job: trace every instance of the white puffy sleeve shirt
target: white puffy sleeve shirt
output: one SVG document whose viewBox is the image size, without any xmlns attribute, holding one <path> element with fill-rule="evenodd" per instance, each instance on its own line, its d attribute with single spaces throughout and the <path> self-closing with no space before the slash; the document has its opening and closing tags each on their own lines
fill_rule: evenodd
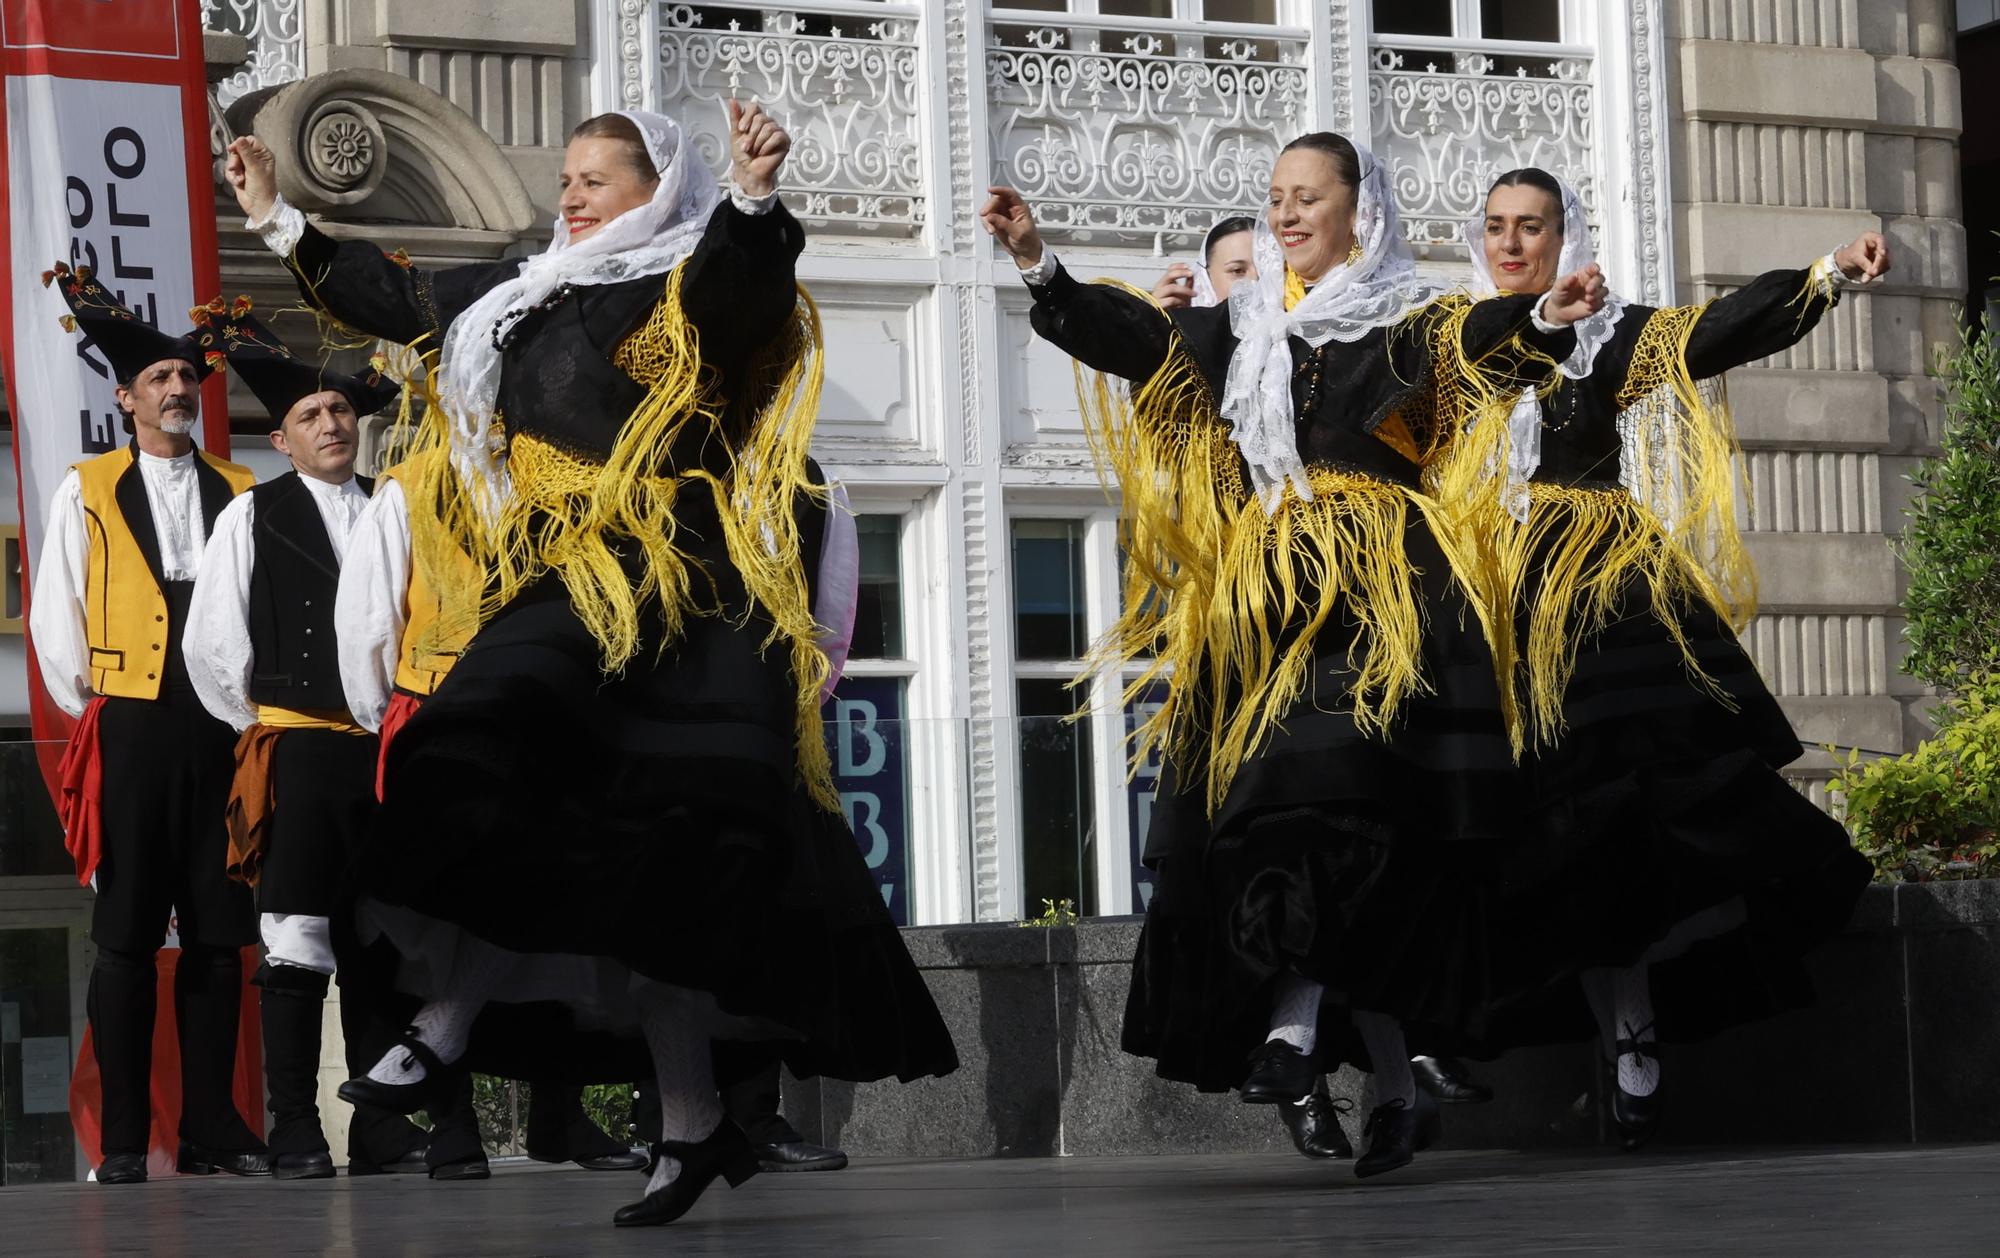
<svg viewBox="0 0 2000 1258">
<path fill-rule="evenodd" d="M 334 608 L 339 665 L 344 692 L 355 723 L 378 733 L 392 693 L 403 635 L 407 620 L 407 597 L 411 571 L 411 536 L 406 498 L 399 482 L 383 482 L 350 533 Z"/>
</svg>

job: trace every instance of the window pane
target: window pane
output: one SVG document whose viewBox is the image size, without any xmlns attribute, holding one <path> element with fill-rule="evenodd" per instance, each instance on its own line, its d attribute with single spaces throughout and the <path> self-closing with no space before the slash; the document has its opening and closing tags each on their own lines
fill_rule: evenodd
<svg viewBox="0 0 2000 1258">
<path fill-rule="evenodd" d="M 1171 18 L 1173 14 L 1173 0 L 1100 0 L 1099 11 L 1108 15 L 1154 18 Z"/>
<path fill-rule="evenodd" d="M 1095 831 L 1091 816 L 1092 783 L 1087 720 L 1072 723 L 1064 719 L 1077 709 L 1079 697 L 1058 680 L 1022 680 L 1017 683 L 1021 752 L 1021 827 L 1025 917 L 1038 917 L 1045 911 L 1044 900 L 1056 905 L 1067 899 L 1080 915 L 1096 914 Z"/>
<path fill-rule="evenodd" d="M 1206 20 L 1267 25 L 1275 25 L 1278 21 L 1276 0 L 1204 0 L 1203 13 Z"/>
<path fill-rule="evenodd" d="M 1432 36 L 1450 36 L 1454 34 L 1452 22 L 1453 0 L 1373 0 L 1373 30 L 1377 33 L 1414 34 Z"/>
<path fill-rule="evenodd" d="M 836 783 L 847 820 L 893 919 L 899 925 L 910 925 L 910 786 L 913 743 L 911 724 L 905 717 L 905 678 L 844 677 L 823 712 Z"/>
<path fill-rule="evenodd" d="M 1015 613 L 1017 658 L 1024 660 L 1074 660 L 1082 657 L 1088 642 L 1083 589 L 1083 525 L 1074 521 L 1018 520 L 1013 524 Z"/>
<path fill-rule="evenodd" d="M 1488 39 L 1546 42 L 1561 42 L 1560 0 L 1481 0 L 1481 37 Z"/>
<path fill-rule="evenodd" d="M 76 1053 L 70 1036 L 72 1018 L 68 931 L 63 927 L 0 929 L 0 1011 L 4 1011 L 5 1034 L 0 1036 L 0 1101 L 0 1184 L 15 1185 L 39 1182 L 70 1182 L 75 1177 L 75 1141 L 68 1110 L 68 1087 Z"/>
<path fill-rule="evenodd" d="M 869 514 L 856 517 L 859 551 L 859 582 L 853 641 L 850 654 L 854 658 L 904 658 L 903 619 L 900 568 L 900 516 Z"/>
</svg>

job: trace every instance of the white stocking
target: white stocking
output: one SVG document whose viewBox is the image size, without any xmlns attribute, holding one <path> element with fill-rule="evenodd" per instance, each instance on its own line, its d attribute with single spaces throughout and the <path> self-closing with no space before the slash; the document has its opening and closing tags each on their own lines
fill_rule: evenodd
<svg viewBox="0 0 2000 1258">
<path fill-rule="evenodd" d="M 1619 1088 L 1630 1096 L 1650 1096 L 1659 1086 L 1660 1072 L 1658 1059 L 1636 1053 L 1617 1053 L 1617 1040 L 1650 1041 L 1655 1038 L 1648 965 L 1643 964 L 1623 969 L 1600 968 L 1584 971 L 1580 977 L 1598 1023 L 1606 1057 L 1616 1056 Z"/>
<path fill-rule="evenodd" d="M 1279 977 L 1274 999 L 1271 1027 L 1267 1040 L 1282 1040 L 1303 1054 L 1310 1055 L 1316 1046 L 1316 1032 L 1319 1010 L 1324 990 L 1321 985 L 1288 970 Z"/>
<path fill-rule="evenodd" d="M 698 1144 L 714 1132 L 724 1118 L 714 1079 L 708 1022 L 700 998 L 686 989 L 653 982 L 643 982 L 634 993 L 640 1008 L 641 1025 L 657 1076 L 663 1140 Z M 677 1159 L 661 1156 L 646 1190 L 650 1193 L 669 1187 L 680 1171 Z"/>
<path fill-rule="evenodd" d="M 1372 1062 L 1376 1096 L 1374 1101 L 1378 1107 L 1400 1099 L 1406 1108 L 1415 1106 L 1415 1083 L 1403 1030 L 1398 1020 L 1384 1014 L 1358 1010 L 1353 1013 L 1353 1022 L 1363 1041 Z"/>
<path fill-rule="evenodd" d="M 439 997 L 424 1005 L 411 1021 L 419 1040 L 447 1065 L 464 1055 L 472 1026 L 493 991 L 505 977 L 512 964 L 511 954 L 466 934 L 459 941 L 451 972 Z M 389 1050 L 368 1073 L 368 1078 L 385 1084 L 398 1085 L 414 1083 L 426 1078 L 425 1066 L 412 1054 L 399 1046 Z"/>
</svg>

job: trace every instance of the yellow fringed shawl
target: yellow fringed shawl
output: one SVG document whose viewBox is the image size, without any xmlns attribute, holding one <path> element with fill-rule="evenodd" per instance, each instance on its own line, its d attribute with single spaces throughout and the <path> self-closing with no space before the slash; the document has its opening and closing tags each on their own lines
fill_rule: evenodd
<svg viewBox="0 0 2000 1258">
<path fill-rule="evenodd" d="M 621 427 L 610 456 L 599 463 L 522 432 L 509 440 L 506 463 L 514 493 L 491 520 L 476 509 L 447 460 L 428 462 L 409 490 L 415 559 L 441 596 L 438 634 L 471 633 L 547 573 L 561 578 L 575 613 L 599 644 L 603 671 L 617 674 L 637 655 L 651 616 L 661 651 L 682 638 L 687 616 L 732 614 L 741 625 L 759 611 L 772 622 L 762 648 L 784 643 L 797 694 L 796 750 L 799 775 L 816 801 L 831 811 L 839 806 L 820 722 L 819 699 L 831 666 L 818 644 L 801 549 L 799 509 L 807 500 L 823 511 L 828 491 L 808 480 L 806 459 L 823 377 L 819 312 L 802 287 L 795 315 L 783 334 L 754 360 L 740 398 L 721 397 L 719 376 L 701 362 L 697 331 L 682 312 L 680 267 L 675 267 L 648 321 L 618 347 L 613 361 L 649 391 Z M 713 500 L 728 554 L 749 598 L 743 607 L 724 609 L 713 576 L 679 542 L 675 511 L 685 494 L 705 493 Z M 725 472 L 667 466 L 667 451 L 688 448 L 696 435 L 728 452 Z M 442 428 L 428 421 L 419 442 L 441 443 Z M 637 583 L 618 554 L 637 550 Z"/>
<path fill-rule="evenodd" d="M 1426 615 L 1405 538 L 1412 505 L 1429 509 L 1424 496 L 1385 479 L 1326 467 L 1309 468 L 1312 502 L 1287 488 L 1277 510 L 1268 514 L 1250 497 L 1236 449 L 1198 366 L 1176 334 L 1159 371 L 1136 387 L 1078 366 L 1079 398 L 1101 479 L 1122 492 L 1120 539 L 1127 557 L 1123 613 L 1090 655 L 1091 671 L 1135 669 L 1122 694 L 1127 705 L 1164 683 L 1167 698 L 1134 735 L 1134 769 L 1157 751 L 1173 757 L 1188 779 L 1201 775 L 1210 812 L 1220 806 L 1236 774 L 1309 690 L 1317 637 L 1340 613 L 1355 629 L 1348 662 L 1357 674 L 1344 695 L 1313 695 L 1312 702 L 1339 705 L 1364 732 L 1387 739 L 1405 700 L 1431 689 L 1420 661 Z M 1508 406 L 1457 348 L 1470 301 L 1447 301 L 1426 327 L 1436 377 L 1414 404 L 1426 409 L 1442 396 L 1456 406 Z M 1431 436 L 1441 427 L 1426 413 L 1397 431 Z"/>
<path fill-rule="evenodd" d="M 1706 306 L 1658 309 L 1642 329 L 1617 400 L 1627 488 L 1609 489 L 1531 482 L 1527 523 L 1509 517 L 1500 498 L 1509 437 L 1505 422 L 1477 425 L 1434 470 L 1427 483 L 1438 504 L 1440 532 L 1462 577 L 1477 591 L 1494 651 L 1510 738 L 1517 759 L 1527 745 L 1552 746 L 1564 734 L 1563 705 L 1580 647 L 1602 630 L 1634 580 L 1645 584 L 1654 616 L 1681 648 L 1690 679 L 1728 706 L 1734 703 L 1700 667 L 1680 625 L 1689 601 L 1705 602 L 1739 632 L 1755 613 L 1757 582 L 1736 523 L 1737 496 L 1745 486 L 1734 428 L 1720 380 L 1696 383 L 1686 368 L 1686 339 Z M 1552 375 L 1544 391 L 1544 402 L 1560 381 Z"/>
</svg>

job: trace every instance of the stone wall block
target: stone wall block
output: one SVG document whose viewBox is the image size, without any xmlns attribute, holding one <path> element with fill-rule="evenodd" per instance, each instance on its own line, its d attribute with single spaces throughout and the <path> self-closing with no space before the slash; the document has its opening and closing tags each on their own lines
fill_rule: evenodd
<svg viewBox="0 0 2000 1258">
<path fill-rule="evenodd" d="M 1945 298 L 1962 295 L 1969 286 L 1963 224 L 1957 220 L 1888 214 L 1879 228 L 1891 239 L 1895 269 L 1885 283 L 1905 292 L 1915 288 Z"/>
<path fill-rule="evenodd" d="M 1886 58 L 1876 63 L 1876 121 L 1881 127 L 1931 131 L 1955 138 L 1962 126 L 1957 67 L 1949 63 L 1911 58 Z"/>
<path fill-rule="evenodd" d="M 1887 389 L 1881 376 L 1859 372 L 1740 370 L 1729 375 L 1730 399 L 1739 434 L 1746 444 L 1754 448 L 1761 446 L 1875 447 L 1887 438 Z"/>
<path fill-rule="evenodd" d="M 1937 137 L 1923 137 L 1916 141 L 1916 161 L 1918 196 L 1917 212 L 1928 217 L 1954 219 L 1962 218 L 1957 146 L 1953 140 Z"/>
<path fill-rule="evenodd" d="M 1890 382 L 1888 416 L 1890 437 L 1886 444 L 1895 449 L 1920 454 L 1936 449 L 1940 438 L 1945 411 L 1943 386 L 1927 376 L 1913 376 Z"/>
<path fill-rule="evenodd" d="M 418 43 L 451 48 L 508 46 L 542 51 L 561 56 L 574 56 L 580 39 L 587 39 L 587 33 L 578 29 L 578 7 L 571 3 L 522 4 L 508 0 L 435 0 L 426 4 L 404 3 L 382 4 L 381 38 L 390 43 Z"/>
<path fill-rule="evenodd" d="M 1683 105 L 1689 117 L 1731 117 L 1768 121 L 1844 123 L 1871 123 L 1876 117 L 1875 59 L 1859 51 L 1690 39 L 1681 46 Z"/>
<path fill-rule="evenodd" d="M 1877 370 L 1891 376 L 1917 374 L 1929 371 L 1931 364 L 1927 346 L 1923 312 L 1924 299 L 1915 295 L 1885 292 L 1869 295 L 1865 300 L 1872 313 L 1872 344 Z"/>
<path fill-rule="evenodd" d="M 1863 0 L 1858 6 L 1860 23 L 1861 45 L 1867 52 L 1887 56 L 1908 56 L 1911 50 L 1910 31 L 1906 5 L 1875 0 Z"/>
<path fill-rule="evenodd" d="M 1867 200 L 1863 208 L 1878 214 L 1912 214 L 1921 212 L 1917 158 L 1917 138 L 1908 134 L 1870 133 L 1865 138 Z"/>
<path fill-rule="evenodd" d="M 1833 745 L 1838 748 L 1858 747 L 1866 752 L 1898 754 L 1906 748 L 1902 703 L 1893 697 L 1817 696 L 1779 696 L 1779 701 L 1802 743 L 1811 746 Z"/>
<path fill-rule="evenodd" d="M 1896 563 L 1882 537 L 1841 534 L 1751 534 L 1745 540 L 1760 576 L 1761 603 L 1768 611 L 1831 608 L 1845 612 L 1888 611 L 1896 607 L 1900 591 Z"/>
<path fill-rule="evenodd" d="M 1878 216 L 1861 210 L 1810 209 L 1709 203 L 1685 206 L 1685 238 L 1693 272 L 1709 282 L 1742 282 L 1774 268 L 1796 268 L 1827 250 L 1881 224 Z"/>
</svg>

